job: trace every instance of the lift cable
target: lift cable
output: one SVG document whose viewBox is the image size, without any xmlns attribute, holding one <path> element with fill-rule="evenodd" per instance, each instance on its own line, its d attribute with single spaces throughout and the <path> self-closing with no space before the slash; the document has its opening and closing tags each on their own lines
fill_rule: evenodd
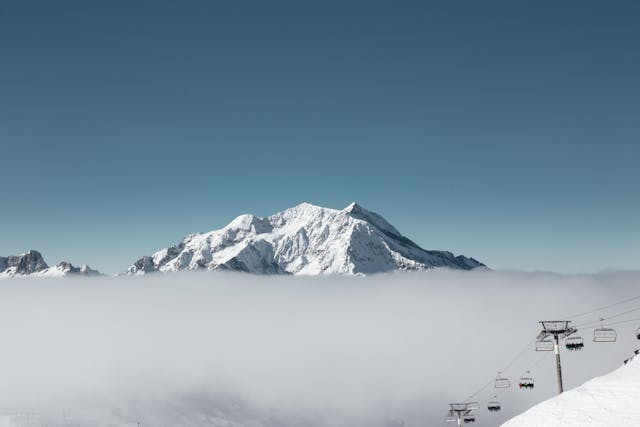
<svg viewBox="0 0 640 427">
<path fill-rule="evenodd" d="M 543 361 L 548 357 L 544 354 L 539 356 L 537 360 L 531 365 L 527 368 L 521 376 L 523 376 L 528 372 L 533 371 L 534 367 L 535 368 Z M 494 394 L 497 398 L 501 398 L 503 394 L 508 390 L 506 389 L 498 391 L 497 390 Z"/>
<path fill-rule="evenodd" d="M 527 371 L 531 371 L 532 370 L 539 365 L 542 361 L 546 359 L 547 356 L 543 354 L 543 355 L 540 356 L 536 362 L 527 369 Z"/>
<path fill-rule="evenodd" d="M 628 303 L 633 301 L 640 300 L 640 295 L 633 297 L 583 312 L 564 317 L 572 319 L 581 317 L 614 307 L 620 305 Z M 612 315 L 605 318 L 600 318 L 596 321 L 587 322 L 579 325 L 574 325 L 574 327 L 579 328 L 588 329 L 592 326 L 600 324 L 603 320 L 607 320 L 623 316 L 630 313 L 640 310 L 640 306 L 639 307 Z M 536 340 L 535 338 L 526 344 L 526 345 L 500 372 L 505 372 L 515 364 L 527 351 Z M 494 383 L 495 379 L 492 379 L 485 384 L 472 394 L 468 396 L 470 400 L 485 390 L 489 386 Z M 611 326 L 626 323 L 637 321 L 640 321 L 640 318 L 636 318 L 610 323 L 607 324 Z M 541 355 L 538 359 L 527 371 L 531 370 L 538 365 L 545 359 L 546 355 Z M 502 392 L 494 393 L 499 396 Z"/>
<path fill-rule="evenodd" d="M 489 381 L 474 393 L 470 395 L 469 396 L 469 400 L 473 399 L 475 396 L 482 392 L 488 387 L 495 382 L 493 378 Z"/>
<path fill-rule="evenodd" d="M 505 372 L 512 367 L 519 358 L 523 356 L 535 341 L 535 337 L 533 340 L 529 341 L 515 357 L 501 370 L 498 372 Z M 492 384 L 494 383 L 495 379 L 491 379 L 474 393 L 468 396 L 470 400 L 483 391 Z"/>
<path fill-rule="evenodd" d="M 595 321 L 586 322 L 582 324 L 577 325 L 573 326 L 577 328 L 588 326 L 586 325 L 592 325 L 600 323 L 600 322 L 620 317 L 633 312 L 640 311 L 640 307 L 635 307 L 637 308 L 632 309 L 606 317 L 602 317 L 599 319 Z"/>
<path fill-rule="evenodd" d="M 579 313 L 564 317 L 568 319 L 573 319 L 585 316 L 586 315 L 601 311 L 609 308 L 627 303 L 636 300 L 640 300 L 640 295 L 633 297 L 614 303 L 603 306 L 592 310 Z"/>
<path fill-rule="evenodd" d="M 517 354 L 505 368 L 504 368 L 499 372 L 504 372 L 508 370 L 522 355 L 527 352 L 535 342 L 537 338 L 534 338 L 526 344 L 524 348 Z"/>
<path fill-rule="evenodd" d="M 640 321 L 640 318 L 636 318 L 632 319 L 625 320 L 609 323 L 607 323 L 607 326 L 611 326 L 628 323 Z M 592 329 L 597 329 L 595 328 L 599 325 L 595 324 L 596 325 L 592 324 L 592 325 L 585 327 L 582 328 L 587 330 Z"/>
</svg>

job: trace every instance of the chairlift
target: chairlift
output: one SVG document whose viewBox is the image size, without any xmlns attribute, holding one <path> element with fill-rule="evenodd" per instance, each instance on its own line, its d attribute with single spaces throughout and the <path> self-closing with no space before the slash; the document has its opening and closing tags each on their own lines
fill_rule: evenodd
<svg viewBox="0 0 640 427">
<path fill-rule="evenodd" d="M 498 371 L 498 374 L 494 382 L 494 387 L 497 388 L 509 388 L 510 386 L 510 380 L 507 378 L 502 377 L 502 373 Z"/>
<path fill-rule="evenodd" d="M 636 331 L 636 337 L 639 341 L 640 339 L 640 327 L 638 327 L 638 329 Z"/>
<path fill-rule="evenodd" d="M 452 410 L 450 410 L 446 416 L 445 418 L 445 422 L 457 422 L 458 420 L 457 414 Z"/>
<path fill-rule="evenodd" d="M 480 407 L 478 402 L 467 402 L 467 409 L 470 410 L 476 410 Z"/>
<path fill-rule="evenodd" d="M 475 416 L 476 415 L 471 414 L 470 411 L 467 411 L 463 416 L 462 420 L 465 424 L 468 423 L 473 423 L 476 421 Z"/>
<path fill-rule="evenodd" d="M 584 346 L 583 336 L 574 336 L 566 339 L 565 344 L 565 346 L 568 350 L 573 351 L 582 350 Z"/>
<path fill-rule="evenodd" d="M 532 377 L 530 375 L 530 371 L 527 371 L 525 375 L 526 376 L 521 377 L 519 381 L 518 385 L 520 389 L 533 389 L 534 387 L 534 381 Z"/>
<path fill-rule="evenodd" d="M 594 335 L 593 342 L 615 342 L 617 339 L 617 332 L 612 328 L 604 327 L 602 323 L 604 319 L 601 317 L 601 327 L 594 329 Z"/>
<path fill-rule="evenodd" d="M 547 338 L 535 342 L 535 351 L 552 351 L 554 347 L 554 343 L 551 339 Z"/>
<path fill-rule="evenodd" d="M 493 412 L 497 412 L 501 410 L 501 405 L 496 396 L 494 396 L 491 401 L 490 400 L 487 406 L 488 411 Z"/>
</svg>

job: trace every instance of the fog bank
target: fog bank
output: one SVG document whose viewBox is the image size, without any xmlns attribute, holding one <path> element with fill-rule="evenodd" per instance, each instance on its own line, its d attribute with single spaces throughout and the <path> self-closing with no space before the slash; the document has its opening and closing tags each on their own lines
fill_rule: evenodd
<svg viewBox="0 0 640 427">
<path fill-rule="evenodd" d="M 141 422 L 143 426 L 346 426 L 441 425 L 449 401 L 464 399 L 490 380 L 538 333 L 538 319 L 560 318 L 640 294 L 640 272 L 616 272 L 570 276 L 540 273 L 431 271 L 366 277 L 291 277 L 212 273 L 181 273 L 130 278 L 50 279 L 17 279 L 0 281 L 0 335 L 3 344 L 0 359 L 0 410 L 6 426 L 128 426 Z M 570 354 L 563 352 L 566 389 L 597 375 L 612 371 L 637 345 L 632 333 L 640 322 L 619 325 L 620 341 L 612 344 L 593 344 L 585 330 L 585 351 Z M 504 410 L 496 416 L 480 410 L 477 426 L 493 426 L 556 392 L 552 353 L 527 352 L 504 374 L 516 378 L 535 362 L 535 391 L 508 390 L 502 397 Z M 603 311 L 602 315 L 640 306 L 636 303 Z M 490 388 L 476 397 L 483 405 L 493 392 Z M 640 311 L 616 320 L 640 317 Z M 578 319 L 583 322 L 597 318 L 596 314 Z"/>
</svg>

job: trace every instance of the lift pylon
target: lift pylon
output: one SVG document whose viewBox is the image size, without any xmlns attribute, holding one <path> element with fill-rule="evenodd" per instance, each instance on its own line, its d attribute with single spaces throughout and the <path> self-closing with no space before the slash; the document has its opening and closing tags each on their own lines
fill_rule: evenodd
<svg viewBox="0 0 640 427">
<path fill-rule="evenodd" d="M 542 325 L 542 330 L 537 337 L 538 343 L 548 337 L 553 336 L 554 340 L 554 350 L 556 362 L 556 369 L 559 393 L 560 395 L 563 391 L 563 385 L 561 364 L 559 346 L 559 339 L 563 339 L 578 331 L 577 329 L 569 325 L 571 321 L 542 321 L 538 322 Z"/>
<path fill-rule="evenodd" d="M 470 412 L 473 410 L 479 408 L 479 404 L 476 402 L 465 402 L 463 403 L 449 403 L 450 409 L 446 418 L 446 422 L 457 422 L 457 425 L 460 426 L 464 423 L 471 423 L 475 422 L 475 416 Z"/>
</svg>

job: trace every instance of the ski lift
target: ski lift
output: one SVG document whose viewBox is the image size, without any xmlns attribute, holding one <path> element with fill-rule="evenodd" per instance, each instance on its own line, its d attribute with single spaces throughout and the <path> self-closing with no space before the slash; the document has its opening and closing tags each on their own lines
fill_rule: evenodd
<svg viewBox="0 0 640 427">
<path fill-rule="evenodd" d="M 467 411 L 463 416 L 462 420 L 465 424 L 468 423 L 473 423 L 476 421 L 475 416 L 476 415 L 471 414 L 470 411 Z"/>
<path fill-rule="evenodd" d="M 552 340 L 548 338 L 547 338 L 540 340 L 535 343 L 535 351 L 552 351 L 554 347 L 554 344 Z"/>
<path fill-rule="evenodd" d="M 570 337 L 566 339 L 565 343 L 565 347 L 569 350 L 573 351 L 582 350 L 584 346 L 584 344 L 582 336 L 573 336 L 575 337 Z"/>
<path fill-rule="evenodd" d="M 636 331 L 636 337 L 639 341 L 640 339 L 640 327 L 638 327 L 638 329 Z"/>
<path fill-rule="evenodd" d="M 497 412 L 501 410 L 501 406 L 499 401 L 498 401 L 496 396 L 494 396 L 491 401 L 490 400 L 487 406 L 488 411 L 493 412 Z"/>
<path fill-rule="evenodd" d="M 507 378 L 502 377 L 502 373 L 498 371 L 498 374 L 494 382 L 494 387 L 497 388 L 509 388 L 510 386 L 510 380 Z"/>
<path fill-rule="evenodd" d="M 446 416 L 445 418 L 445 422 L 456 422 L 458 421 L 458 417 L 457 416 L 453 410 L 450 410 Z"/>
<path fill-rule="evenodd" d="M 603 327 L 602 323 L 604 319 L 601 317 L 601 327 L 594 329 L 594 335 L 593 342 L 615 342 L 617 339 L 617 333 L 614 328 Z"/>
<path fill-rule="evenodd" d="M 476 410 L 480 407 L 478 402 L 467 402 L 467 409 L 470 410 Z"/>
<path fill-rule="evenodd" d="M 534 381 L 532 377 L 530 375 L 530 371 L 527 371 L 525 375 L 526 376 L 521 377 L 518 384 L 520 389 L 533 389 L 534 387 Z"/>
</svg>

